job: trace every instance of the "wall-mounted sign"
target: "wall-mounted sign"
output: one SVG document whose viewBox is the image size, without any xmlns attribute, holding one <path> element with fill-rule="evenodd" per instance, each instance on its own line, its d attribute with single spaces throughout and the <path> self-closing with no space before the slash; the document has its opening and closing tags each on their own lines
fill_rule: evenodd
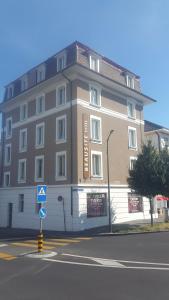
<svg viewBox="0 0 169 300">
<path fill-rule="evenodd" d="M 83 121 L 82 119 L 83 125 L 83 175 L 84 179 L 90 178 L 89 177 L 89 127 L 88 116 L 87 114 L 83 114 Z"/>
<path fill-rule="evenodd" d="M 107 194 L 105 193 L 87 193 L 87 216 L 88 218 L 93 217 L 97 217 L 106 216 L 107 214 Z"/>
<path fill-rule="evenodd" d="M 142 197 L 131 193 L 128 193 L 128 212 L 131 213 L 143 212 L 143 204 Z"/>
</svg>

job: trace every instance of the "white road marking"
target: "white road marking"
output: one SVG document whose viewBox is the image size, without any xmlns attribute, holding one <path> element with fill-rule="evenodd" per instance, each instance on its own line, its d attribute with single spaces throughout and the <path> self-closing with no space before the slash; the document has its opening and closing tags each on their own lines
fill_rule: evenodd
<svg viewBox="0 0 169 300">
<path fill-rule="evenodd" d="M 112 261 L 114 262 L 127 263 L 135 264 L 150 265 L 169 266 L 169 263 L 156 263 L 152 262 L 138 261 L 133 261 L 117 259 L 113 259 Z M 64 256 L 68 256 L 72 257 L 85 258 L 95 260 L 100 260 L 104 261 L 109 260 L 111 259 L 106 259 L 95 257 L 86 256 L 76 255 L 64 253 L 61 254 Z"/>
<path fill-rule="evenodd" d="M 106 266 L 110 266 L 114 267 L 125 268 L 125 266 L 118 262 L 114 260 L 108 259 L 97 259 L 93 258 L 92 260 L 99 263 L 100 264 Z"/>
<path fill-rule="evenodd" d="M 8 244 L 0 244 L 0 247 L 4 247 L 9 245 Z"/>
</svg>

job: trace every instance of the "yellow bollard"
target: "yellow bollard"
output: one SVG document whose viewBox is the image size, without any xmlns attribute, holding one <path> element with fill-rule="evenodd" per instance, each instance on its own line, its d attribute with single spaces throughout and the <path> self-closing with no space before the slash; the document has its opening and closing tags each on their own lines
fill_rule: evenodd
<svg viewBox="0 0 169 300">
<path fill-rule="evenodd" d="M 42 233 L 38 235 L 38 251 L 39 253 L 42 252 L 43 248 L 43 234 Z"/>
</svg>

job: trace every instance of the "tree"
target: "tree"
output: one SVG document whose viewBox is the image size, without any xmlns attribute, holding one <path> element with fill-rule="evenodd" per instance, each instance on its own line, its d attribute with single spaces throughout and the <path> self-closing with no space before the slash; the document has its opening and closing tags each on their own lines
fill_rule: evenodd
<svg viewBox="0 0 169 300">
<path fill-rule="evenodd" d="M 169 197 L 169 152 L 166 146 L 164 149 L 160 151 L 159 156 L 159 169 L 158 167 L 159 181 L 160 185 L 159 186 L 159 193 L 164 196 Z"/>
<path fill-rule="evenodd" d="M 153 227 L 153 198 L 162 191 L 162 184 L 161 176 L 162 166 L 159 173 L 160 160 L 160 156 L 156 149 L 152 146 L 151 141 L 150 143 L 149 141 L 147 145 L 143 145 L 142 150 L 143 151 L 139 154 L 134 166 L 133 170 L 130 170 L 129 173 L 128 183 L 130 188 L 140 195 L 141 195 L 148 198 L 149 199 L 150 207 L 151 220 L 151 224 Z M 165 181 L 164 177 L 162 181 Z"/>
</svg>

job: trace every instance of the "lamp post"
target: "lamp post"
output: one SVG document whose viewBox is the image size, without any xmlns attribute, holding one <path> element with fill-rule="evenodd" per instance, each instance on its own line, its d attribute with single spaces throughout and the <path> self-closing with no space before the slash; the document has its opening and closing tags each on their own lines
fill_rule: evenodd
<svg viewBox="0 0 169 300">
<path fill-rule="evenodd" d="M 112 223 L 111 212 L 111 208 L 110 193 L 110 183 L 109 168 L 109 140 L 111 135 L 114 131 L 115 130 L 110 130 L 110 132 L 107 139 L 107 172 L 108 188 L 108 198 L 109 214 L 109 232 L 112 232 Z"/>
</svg>

